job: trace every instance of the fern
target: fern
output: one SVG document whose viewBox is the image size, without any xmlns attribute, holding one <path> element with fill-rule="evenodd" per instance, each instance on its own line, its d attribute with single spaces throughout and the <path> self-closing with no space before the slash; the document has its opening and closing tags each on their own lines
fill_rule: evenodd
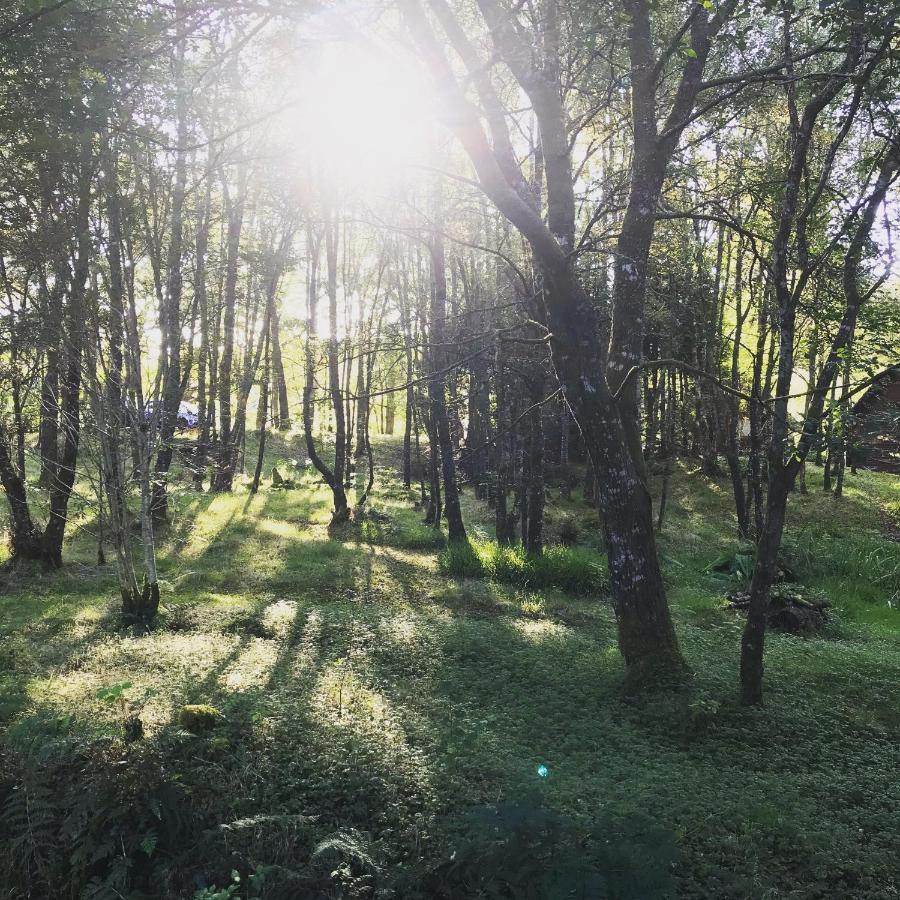
<svg viewBox="0 0 900 900">
<path fill-rule="evenodd" d="M 18 858 L 21 869 L 28 881 L 51 886 L 56 878 L 59 861 L 57 824 L 60 813 L 59 799 L 51 787 L 41 783 L 31 772 L 22 781 L 10 794 L 1 817 L 3 832 L 12 836 L 8 841 L 9 852 Z"/>
<path fill-rule="evenodd" d="M 108 743 L 80 746 L 70 743 L 67 752 L 56 759 L 37 762 L 27 757 L 20 758 L 16 779 L 0 809 L 0 838 L 5 864 L 24 893 L 41 893 L 50 888 L 52 897 L 120 898 L 153 881 L 153 870 L 157 857 L 181 853 L 192 822 L 183 788 L 167 778 L 163 769 L 138 752 L 123 762 Z"/>
</svg>

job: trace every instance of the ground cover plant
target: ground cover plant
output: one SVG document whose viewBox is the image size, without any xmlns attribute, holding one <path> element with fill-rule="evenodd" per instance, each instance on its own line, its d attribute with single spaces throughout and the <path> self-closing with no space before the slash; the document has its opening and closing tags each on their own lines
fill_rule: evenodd
<svg viewBox="0 0 900 900">
<path fill-rule="evenodd" d="M 829 539 L 850 519 L 867 522 L 873 501 L 889 511 L 899 489 L 895 478 L 868 472 L 851 481 L 840 505 L 814 491 L 792 503 L 788 547 L 797 578 L 833 599 L 833 615 L 825 632 L 809 637 L 773 634 L 769 652 L 773 699 L 763 711 L 738 707 L 732 686 L 742 619 L 722 601 L 730 582 L 708 566 L 734 545 L 723 487 L 687 464 L 676 471 L 661 554 L 692 678 L 680 689 L 624 702 L 612 609 L 594 593 L 510 580 L 506 571 L 446 572 L 446 550 L 422 546 L 413 501 L 394 488 L 377 497 L 379 531 L 352 525 L 329 533 L 329 494 L 319 486 L 202 497 L 182 493 L 171 532 L 159 547 L 162 611 L 150 633 L 122 625 L 110 566 L 97 566 L 86 528 L 72 540 L 70 570 L 53 574 L 6 573 L 3 583 L 3 879 L 8 895 L 185 896 L 532 896 L 591 896 L 828 896 L 888 897 L 896 887 L 898 717 L 894 691 L 900 665 L 900 615 L 886 587 L 899 547 L 877 529 L 863 530 L 840 551 Z M 486 508 L 464 492 L 463 506 L 478 535 L 475 555 L 492 541 Z M 189 703 L 215 709 L 212 721 L 184 726 Z M 140 716 L 144 737 L 126 743 L 127 716 Z M 584 545 L 577 549 L 603 569 L 604 555 Z M 563 517 L 576 500 L 559 500 L 549 515 Z"/>
<path fill-rule="evenodd" d="M 7 0 L 0 4 L 0 898 L 133 900 L 720 898 L 895 898 L 900 896 L 897 677 L 900 666 L 900 132 L 900 5 L 890 0 Z"/>
</svg>

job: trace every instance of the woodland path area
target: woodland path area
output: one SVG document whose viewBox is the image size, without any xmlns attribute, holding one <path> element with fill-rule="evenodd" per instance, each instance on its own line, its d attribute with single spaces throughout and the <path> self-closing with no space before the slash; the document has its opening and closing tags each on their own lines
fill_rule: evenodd
<svg viewBox="0 0 900 900">
<path fill-rule="evenodd" d="M 32 883 L 79 868 L 67 853 L 99 854 L 84 870 L 106 874 L 125 858 L 134 882 L 154 886 L 146 896 L 224 897 L 235 870 L 252 896 L 399 897 L 493 896 L 479 879 L 549 878 L 560 860 L 568 873 L 619 870 L 616 897 L 819 897 L 891 898 L 899 888 L 894 850 L 900 837 L 900 715 L 895 698 L 900 671 L 900 546 L 879 530 L 871 508 L 896 523 L 900 506 L 900 479 L 874 472 L 853 476 L 840 502 L 819 492 L 811 469 L 808 495 L 792 498 L 787 543 L 795 580 L 834 602 L 826 630 L 810 638 L 772 633 L 767 658 L 771 688 L 766 708 L 740 708 L 733 690 L 742 618 L 721 602 L 732 581 L 707 569 L 733 545 L 728 487 L 687 465 L 677 468 L 660 552 L 680 638 L 694 674 L 688 687 L 632 703 L 622 701 L 622 667 L 611 608 L 592 594 L 606 567 L 583 505 L 550 497 L 547 513 L 548 544 L 538 590 L 516 568 L 514 553 L 495 578 L 453 577 L 443 536 L 422 521 L 394 473 L 383 469 L 368 522 L 329 531 L 330 494 L 307 472 L 294 489 L 198 496 L 180 479 L 175 519 L 159 550 L 163 610 L 151 634 L 121 628 L 113 570 L 96 566 L 92 520 L 83 519 L 67 546 L 67 568 L 40 578 L 7 574 L 0 589 L 0 714 L 3 731 L 3 828 L 19 811 L 10 794 L 14 760 L 18 791 L 29 791 L 33 829 L 0 859 L 7 868 L 27 860 Z M 466 490 L 462 500 L 476 552 L 487 554 L 490 512 Z M 222 714 L 206 732 L 193 733 L 178 723 L 183 704 L 209 704 Z M 144 740 L 124 745 L 120 693 L 143 722 Z M 586 517 L 582 536 L 572 548 L 557 545 L 554 529 L 573 515 Z M 547 586 L 562 571 L 574 579 L 565 592 Z M 272 459 L 292 449 L 275 441 Z M 111 834 L 118 846 L 104 855 Z"/>
</svg>

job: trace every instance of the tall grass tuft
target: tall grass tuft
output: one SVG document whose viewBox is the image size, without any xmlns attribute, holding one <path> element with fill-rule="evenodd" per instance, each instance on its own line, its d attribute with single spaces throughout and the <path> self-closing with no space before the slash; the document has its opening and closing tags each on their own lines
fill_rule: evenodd
<svg viewBox="0 0 900 900">
<path fill-rule="evenodd" d="M 786 555 L 795 569 L 802 574 L 816 576 L 837 576 L 872 583 L 890 591 L 900 590 L 900 543 L 891 543 L 873 535 L 847 533 L 839 537 L 826 535 L 816 531 L 804 530 L 785 542 Z"/>
<path fill-rule="evenodd" d="M 588 594 L 605 592 L 607 587 L 607 570 L 604 558 L 594 551 L 581 548 L 554 546 L 546 548 L 541 555 L 528 555 L 521 546 L 505 547 L 491 541 L 470 540 L 464 543 L 451 544 L 440 554 L 439 563 L 442 573 L 458 577 L 482 577 L 533 589 L 557 588 L 575 594 Z"/>
</svg>

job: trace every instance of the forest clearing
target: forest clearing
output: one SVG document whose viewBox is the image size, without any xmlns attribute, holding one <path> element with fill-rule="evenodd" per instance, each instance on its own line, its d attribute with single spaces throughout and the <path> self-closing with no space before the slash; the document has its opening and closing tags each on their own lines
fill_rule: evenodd
<svg viewBox="0 0 900 900">
<path fill-rule="evenodd" d="M 301 900 L 781 898 L 900 898 L 900 290 L 900 5 L 890 0 L 7 0 L 0 20 L 0 900 Z"/>
<path fill-rule="evenodd" d="M 549 500 L 548 531 L 561 554 L 538 588 L 523 580 L 447 574 L 445 540 L 421 519 L 395 470 L 380 471 L 372 521 L 329 535 L 330 494 L 307 472 L 296 489 L 196 496 L 182 479 L 171 533 L 158 548 L 163 607 L 151 634 L 121 628 L 114 571 L 96 565 L 96 538 L 87 522 L 75 529 L 64 575 L 6 577 L 3 598 L 3 713 L 9 746 L 30 760 L 33 792 L 61 784 L 64 800 L 46 808 L 50 863 L 71 872 L 60 837 L 98 843 L 111 831 L 127 840 L 131 877 L 151 877 L 159 896 L 192 896 L 191 878 L 227 889 L 231 871 L 271 873 L 259 896 L 364 896 L 388 884 L 397 896 L 495 896 L 478 880 L 493 868 L 522 895 L 561 862 L 574 877 L 612 837 L 622 897 L 700 897 L 827 896 L 888 897 L 897 889 L 900 717 L 895 697 L 900 667 L 899 544 L 872 522 L 873 504 L 897 526 L 900 480 L 870 472 L 851 479 L 839 509 L 811 472 L 809 495 L 792 500 L 788 544 L 795 583 L 833 600 L 828 625 L 815 636 L 772 634 L 767 653 L 771 700 L 763 712 L 739 707 L 734 691 L 742 617 L 722 600 L 743 579 L 709 570 L 719 557 L 735 550 L 727 484 L 685 465 L 673 477 L 670 517 L 659 543 L 677 629 L 693 674 L 686 686 L 625 703 L 613 611 L 604 599 L 605 560 L 581 498 Z M 82 830 L 66 831 L 68 808 L 82 793 L 120 804 Z M 122 684 L 145 729 L 142 742 L 122 745 L 123 713 L 101 692 Z M 492 526 L 485 506 L 463 491 L 463 507 L 476 541 L 491 547 Z M 211 729 L 194 735 L 178 721 L 185 704 L 207 704 L 222 713 Z M 556 531 L 574 519 L 584 535 L 572 549 L 558 547 Z M 509 818 L 500 834 L 475 816 L 487 809 Z M 563 591 L 551 581 L 576 569 L 564 555 L 575 551 L 579 576 Z M 561 879 L 556 896 L 582 896 Z M 566 822 L 561 832 L 542 818 L 549 812 Z M 160 801 L 174 804 L 160 820 L 153 809 Z M 449 871 L 453 851 L 463 855 L 458 872 Z M 151 855 L 139 849 L 147 838 L 158 841 Z M 396 458 L 396 443 L 377 448 Z"/>
</svg>

